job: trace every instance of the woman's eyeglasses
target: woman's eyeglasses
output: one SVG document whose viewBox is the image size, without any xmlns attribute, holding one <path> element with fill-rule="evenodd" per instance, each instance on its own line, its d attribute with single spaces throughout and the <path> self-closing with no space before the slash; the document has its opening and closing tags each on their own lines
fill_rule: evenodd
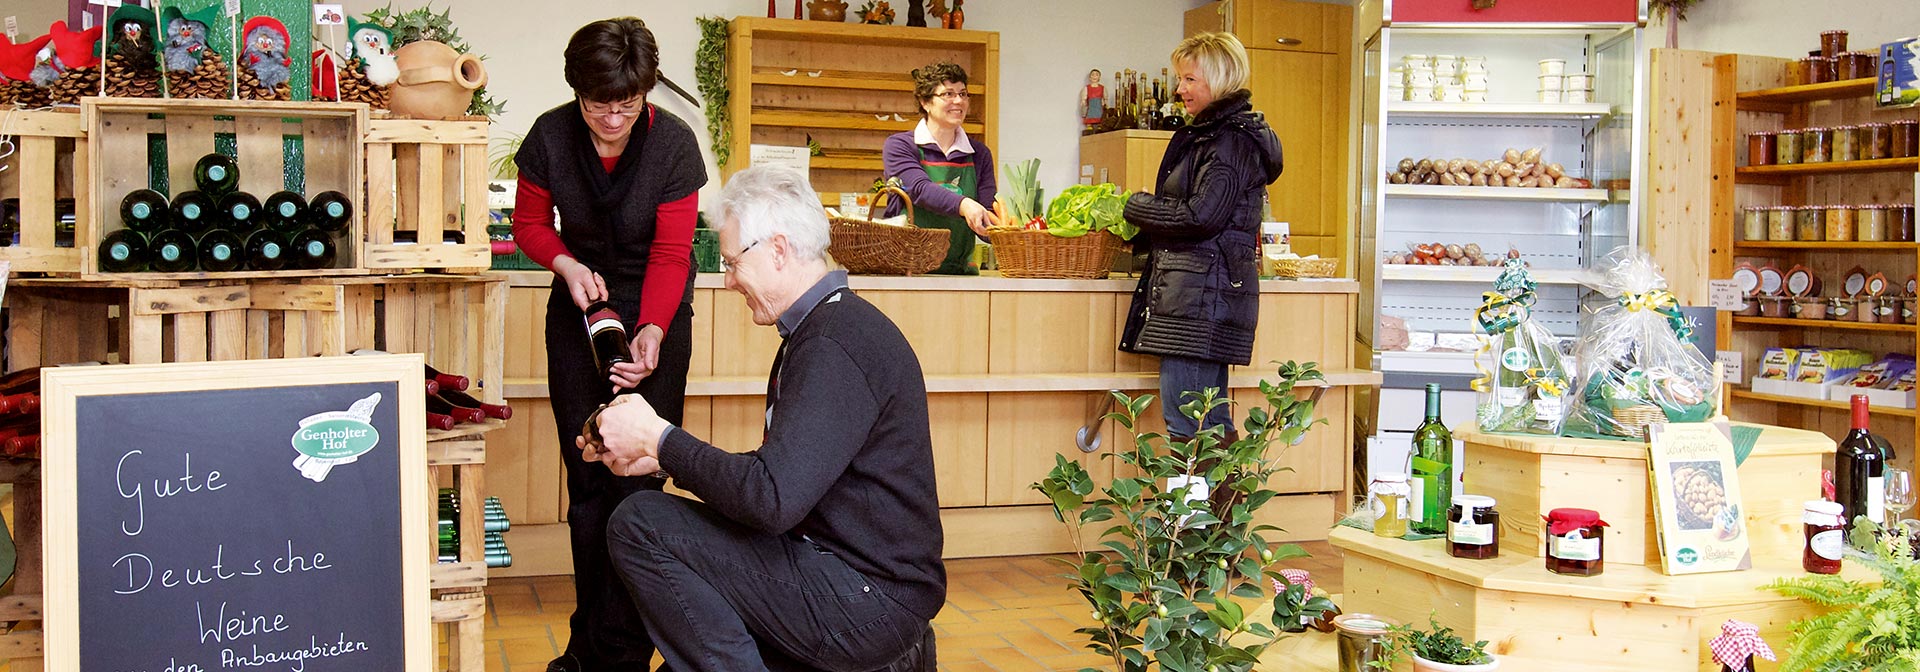
<svg viewBox="0 0 1920 672">
<path fill-rule="evenodd" d="M 952 102 L 957 102 L 967 100 L 970 95 L 964 91 L 947 91 L 935 93 L 929 97 L 934 98 L 943 99 Z"/>
<path fill-rule="evenodd" d="M 586 101 L 582 101 L 582 108 L 586 114 L 603 117 L 617 115 L 630 117 L 638 115 L 645 107 L 644 96 L 617 104 Z"/>
</svg>

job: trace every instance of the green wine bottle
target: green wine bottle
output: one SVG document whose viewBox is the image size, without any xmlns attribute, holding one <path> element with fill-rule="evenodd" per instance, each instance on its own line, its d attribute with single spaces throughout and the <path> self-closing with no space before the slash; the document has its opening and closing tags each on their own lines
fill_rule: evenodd
<svg viewBox="0 0 1920 672">
<path fill-rule="evenodd" d="M 168 201 L 164 195 L 149 189 L 140 189 L 128 193 L 121 201 L 120 213 L 124 227 L 141 232 L 149 232 L 156 231 L 167 226 L 170 213 Z"/>
<path fill-rule="evenodd" d="M 197 264 L 197 247 L 191 236 L 178 229 L 167 229 L 154 234 L 149 241 L 151 271 L 170 273 L 193 271 Z"/>
<path fill-rule="evenodd" d="M 202 270 L 212 272 L 227 272 L 243 270 L 246 262 L 244 254 L 244 243 L 237 233 L 225 229 L 214 229 L 202 235 L 198 241 L 198 261 Z"/>
<path fill-rule="evenodd" d="M 1424 534 L 1444 534 L 1447 530 L 1446 511 L 1452 500 L 1452 484 L 1453 436 L 1440 420 L 1441 389 L 1439 384 L 1426 384 L 1425 420 L 1416 429 L 1413 436 L 1413 448 L 1410 457 L 1413 477 L 1408 516 L 1409 524 L 1414 532 Z"/>
<path fill-rule="evenodd" d="M 262 218 L 262 205 L 256 197 L 245 192 L 234 191 L 223 196 L 218 201 L 219 216 L 215 220 L 216 225 L 237 233 L 246 232 L 256 227 Z"/>
<path fill-rule="evenodd" d="M 172 227 L 190 234 L 196 234 L 209 228 L 216 217 L 216 201 L 204 192 L 196 191 L 186 191 L 178 194 L 171 200 L 171 215 L 170 220 Z"/>
<path fill-rule="evenodd" d="M 351 200 L 344 194 L 336 191 L 326 191 L 314 196 L 309 203 L 307 220 L 310 225 L 328 233 L 337 233 L 347 230 L 351 223 L 353 208 Z"/>
<path fill-rule="evenodd" d="M 120 229 L 108 234 L 103 238 L 99 252 L 99 266 L 102 271 L 113 273 L 136 272 L 142 270 L 147 261 L 148 250 L 147 243 L 140 232 L 129 229 Z"/>
<path fill-rule="evenodd" d="M 217 196 L 237 190 L 239 175 L 237 163 L 231 158 L 219 153 L 211 153 L 202 157 L 196 162 L 194 170 L 194 183 L 200 191 Z"/>
<path fill-rule="evenodd" d="M 253 270 L 268 271 L 280 270 L 288 264 L 291 255 L 289 249 L 290 241 L 286 235 L 269 227 L 252 232 L 246 239 L 247 266 Z"/>
<path fill-rule="evenodd" d="M 336 260 L 336 246 L 331 236 L 316 229 L 309 228 L 296 235 L 292 240 L 290 245 L 291 249 L 290 262 L 294 268 L 305 270 L 333 268 Z"/>
<path fill-rule="evenodd" d="M 269 196 L 264 204 L 263 220 L 267 226 L 290 235 L 296 233 L 305 226 L 308 206 L 306 199 L 298 193 L 287 191 L 280 191 Z"/>
</svg>

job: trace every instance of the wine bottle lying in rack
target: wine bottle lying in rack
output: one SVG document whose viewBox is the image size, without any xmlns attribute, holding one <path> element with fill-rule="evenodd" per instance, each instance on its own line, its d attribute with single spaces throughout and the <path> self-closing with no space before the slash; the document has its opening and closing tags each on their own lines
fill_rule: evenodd
<svg viewBox="0 0 1920 672">
<path fill-rule="evenodd" d="M 150 257 L 149 266 L 152 271 L 169 273 L 193 271 L 196 266 L 198 257 L 197 246 L 191 235 L 180 229 L 169 229 L 154 234 L 149 240 Z"/>
<path fill-rule="evenodd" d="M 158 192 L 150 189 L 138 189 L 127 194 L 122 200 L 120 206 L 121 219 L 126 228 L 144 232 L 156 231 L 169 225 L 170 207 L 167 198 Z"/>
<path fill-rule="evenodd" d="M 439 391 L 439 396 L 455 406 L 479 410 L 489 417 L 503 420 L 510 419 L 512 412 L 511 406 L 485 403 L 460 391 L 448 389 Z"/>
<path fill-rule="evenodd" d="M 0 445 L 0 453 L 8 457 L 28 459 L 38 459 L 40 455 L 39 446 L 41 437 L 37 434 L 21 435 L 8 438 Z"/>
<path fill-rule="evenodd" d="M 451 416 L 458 423 L 478 423 L 485 422 L 487 418 L 486 414 L 478 409 L 461 407 L 450 403 L 439 395 L 427 395 L 426 400 L 426 408 L 429 413 Z"/>
<path fill-rule="evenodd" d="M 213 272 L 227 272 L 243 270 L 246 261 L 244 241 L 233 230 L 221 229 L 214 229 L 202 234 L 198 242 L 198 262 L 203 270 Z"/>
<path fill-rule="evenodd" d="M 247 264 L 252 270 L 269 271 L 280 270 L 288 263 L 289 242 L 285 234 L 270 228 L 263 228 L 248 235 L 245 242 Z"/>
<path fill-rule="evenodd" d="M 458 392 L 465 392 L 469 386 L 469 381 L 466 377 L 443 373 L 428 365 L 425 370 L 426 378 L 438 383 L 442 391 L 450 390 Z"/>
<path fill-rule="evenodd" d="M 337 246 L 330 235 L 320 230 L 310 228 L 301 231 L 292 238 L 291 245 L 292 251 L 291 260 L 294 268 L 305 270 L 332 268 L 336 265 Z"/>
<path fill-rule="evenodd" d="M 352 203 L 345 194 L 335 191 L 326 191 L 315 195 L 310 199 L 306 219 L 310 225 L 323 231 L 331 233 L 346 231 L 351 223 L 353 208 Z"/>
<path fill-rule="evenodd" d="M 445 415 L 428 412 L 426 415 L 426 424 L 428 429 L 447 431 L 454 429 L 457 423 L 452 416 Z"/>
<path fill-rule="evenodd" d="M 239 173 L 237 164 L 233 158 L 217 153 L 210 153 L 202 157 L 196 162 L 194 170 L 194 182 L 198 190 L 212 194 L 223 194 L 233 191 L 238 187 Z"/>
<path fill-rule="evenodd" d="M 37 392 L 22 392 L 0 396 L 0 416 L 32 415 L 37 417 L 39 409 L 39 397 Z"/>
<path fill-rule="evenodd" d="M 114 273 L 137 272 L 146 267 L 148 252 L 147 243 L 144 236 L 138 231 L 131 229 L 121 229 L 108 234 L 102 240 L 99 252 L 99 266 L 102 271 Z"/>
<path fill-rule="evenodd" d="M 304 197 L 292 191 L 281 191 L 270 195 L 264 203 L 261 218 L 266 226 L 290 235 L 304 228 L 307 215 L 308 203 Z"/>
<path fill-rule="evenodd" d="M 170 204 L 171 214 L 170 221 L 171 227 L 191 234 L 196 234 L 210 227 L 215 216 L 217 204 L 211 196 L 199 191 L 186 191 L 175 195 Z"/>
</svg>

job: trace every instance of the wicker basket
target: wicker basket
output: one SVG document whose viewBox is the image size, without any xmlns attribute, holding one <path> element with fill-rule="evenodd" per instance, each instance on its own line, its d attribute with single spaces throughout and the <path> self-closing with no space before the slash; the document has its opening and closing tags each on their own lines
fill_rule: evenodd
<svg viewBox="0 0 1920 672">
<path fill-rule="evenodd" d="M 1314 259 L 1296 258 L 1271 260 L 1273 277 L 1290 279 L 1309 278 L 1332 278 L 1338 267 L 1338 258 L 1318 258 Z"/>
<path fill-rule="evenodd" d="M 1667 418 L 1664 412 L 1659 406 L 1650 404 L 1641 404 L 1629 407 L 1612 409 L 1611 415 L 1629 434 L 1636 438 L 1645 439 L 1650 426 L 1666 424 Z"/>
<path fill-rule="evenodd" d="M 1078 279 L 1107 279 L 1116 254 L 1121 248 L 1122 242 L 1116 235 L 1103 231 L 1070 238 L 1055 236 L 1045 231 L 998 228 L 988 231 L 998 269 L 1002 276 L 1014 278 Z"/>
<path fill-rule="evenodd" d="M 922 229 L 915 226 L 911 200 L 903 190 L 888 186 L 884 191 L 898 195 L 904 201 L 908 225 L 904 227 L 876 223 L 867 220 L 844 217 L 830 217 L 830 255 L 852 274 L 875 275 L 912 275 L 926 273 L 939 267 L 946 255 L 951 242 L 950 232 L 944 229 Z M 873 206 L 877 210 L 882 207 L 883 200 L 877 200 Z"/>
</svg>

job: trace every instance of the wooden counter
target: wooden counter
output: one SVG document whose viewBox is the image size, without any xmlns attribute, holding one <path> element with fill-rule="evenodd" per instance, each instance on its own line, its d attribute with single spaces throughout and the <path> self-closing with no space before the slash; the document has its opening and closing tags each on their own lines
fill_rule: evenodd
<svg viewBox="0 0 1920 672">
<path fill-rule="evenodd" d="M 989 275 L 978 277 L 852 277 L 850 286 L 886 313 L 906 335 L 925 370 L 948 557 L 1051 553 L 1071 550 L 1070 536 L 1030 484 L 1044 477 L 1059 453 L 1079 461 L 1098 478 L 1111 478 L 1117 461 L 1100 456 L 1132 440 L 1117 423 L 1098 421 L 1105 442 L 1098 453 L 1081 453 L 1073 439 L 1084 423 L 1104 413 L 1108 390 L 1158 393 L 1157 358 L 1120 353 L 1115 348 L 1136 278 L 1095 281 L 1011 279 Z M 1358 284 L 1350 280 L 1261 281 L 1261 325 L 1251 366 L 1229 371 L 1234 398 L 1243 408 L 1259 399 L 1258 381 L 1275 373 L 1271 360 L 1318 361 L 1334 390 L 1322 397 L 1319 413 L 1327 420 L 1287 453 L 1285 471 L 1269 483 L 1284 495 L 1268 506 L 1265 522 L 1288 529 L 1287 539 L 1321 539 L 1350 494 L 1353 390 L 1379 383 L 1379 374 L 1352 366 L 1352 339 Z M 566 574 L 565 494 L 547 388 L 544 327 L 551 273 L 509 272 L 505 395 L 515 408 L 515 422 L 489 436 L 488 491 L 501 498 L 514 525 L 507 541 L 516 551 L 516 566 L 495 575 Z M 775 329 L 753 326 L 741 295 L 723 288 L 717 273 L 696 277 L 693 354 L 684 426 L 691 432 L 730 450 L 749 450 L 759 446 L 767 369 L 780 342 Z M 1157 403 L 1139 423 L 1143 432 L 1162 430 Z"/>
<path fill-rule="evenodd" d="M 1489 640 L 1506 669 L 1570 671 L 1717 670 L 1706 645 L 1728 617 L 1753 622 L 1778 652 L 1788 639 L 1787 624 L 1816 613 L 1812 605 L 1759 588 L 1777 579 L 1802 576 L 1800 503 L 1817 495 L 1821 456 L 1832 452 L 1833 442 L 1816 432 L 1764 426 L 1752 454 L 1738 467 L 1755 568 L 1744 571 L 1667 577 L 1660 570 L 1650 512 L 1645 444 L 1633 442 L 1481 434 L 1464 430 L 1466 491 L 1496 496 L 1501 517 L 1501 554 L 1497 559 L 1469 560 L 1450 557 L 1441 539 L 1412 542 L 1345 527 L 1334 529 L 1329 539 L 1345 552 L 1343 608 L 1349 612 L 1377 613 L 1406 622 L 1424 623 L 1429 611 L 1468 640 Z M 1548 573 L 1540 551 L 1542 513 L 1554 507 L 1594 508 L 1608 523 L 1605 572 L 1593 578 Z M 1849 562 L 1845 572 L 1851 578 L 1872 580 L 1871 572 Z M 1775 670 L 1775 664 L 1760 660 L 1759 670 Z"/>
</svg>

